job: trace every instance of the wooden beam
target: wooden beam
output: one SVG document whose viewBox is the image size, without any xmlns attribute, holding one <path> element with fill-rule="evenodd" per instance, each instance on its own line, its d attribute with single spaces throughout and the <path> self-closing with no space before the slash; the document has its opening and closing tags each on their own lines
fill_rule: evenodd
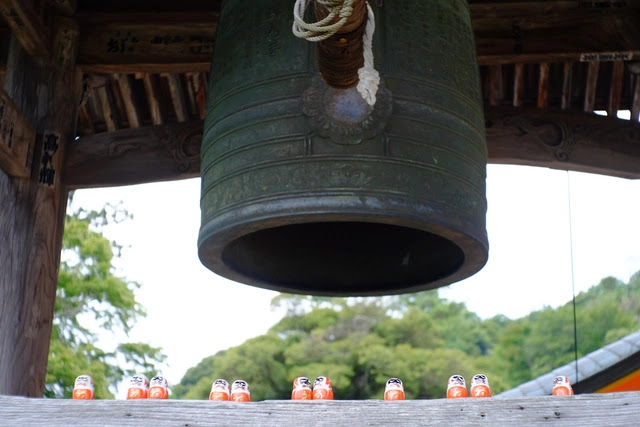
<svg viewBox="0 0 640 427">
<path fill-rule="evenodd" d="M 8 24 L 12 32 L 26 51 L 32 56 L 44 58 L 49 56 L 51 48 L 50 29 L 46 27 L 42 19 L 42 10 L 37 10 L 33 0 L 0 0 L 0 13 Z M 40 2 L 40 7 L 43 7 L 42 2 Z"/>
<path fill-rule="evenodd" d="M 502 76 L 502 65 L 498 64 L 499 65 L 493 65 L 489 67 L 489 105 L 494 106 L 500 105 L 502 101 L 503 97 Z"/>
<path fill-rule="evenodd" d="M 538 87 L 538 91 L 537 108 L 544 109 L 548 107 L 548 99 L 549 77 L 550 67 L 548 63 L 541 63 L 539 68 L 540 68 L 539 80 Z"/>
<path fill-rule="evenodd" d="M 563 79 L 561 101 L 561 107 L 563 110 L 567 110 L 571 107 L 572 89 L 572 62 L 565 62 L 563 68 Z"/>
<path fill-rule="evenodd" d="M 140 108 L 133 93 L 132 84 L 133 86 L 133 76 L 126 74 L 128 75 L 115 75 L 115 78 L 118 83 L 119 88 L 121 92 L 124 105 L 127 116 L 129 127 L 134 128 L 140 127 L 142 122 Z"/>
<path fill-rule="evenodd" d="M 205 71 L 209 70 L 212 56 L 219 9 L 213 0 L 210 10 L 193 12 L 161 13 L 78 14 L 82 36 L 78 61 L 85 72 L 120 73 L 132 73 L 136 72 L 149 73 L 175 73 Z"/>
<path fill-rule="evenodd" d="M 79 109 L 78 120 L 78 130 L 80 134 L 85 135 L 95 134 L 95 129 L 93 124 L 92 119 L 87 109 L 86 103 L 81 105 Z"/>
<path fill-rule="evenodd" d="M 634 79 L 635 77 L 635 86 L 633 98 L 632 102 L 631 115 L 631 120 L 633 121 L 640 122 L 640 74 L 635 74 Z"/>
<path fill-rule="evenodd" d="M 173 74 L 168 74 L 164 76 L 167 80 L 174 109 L 176 116 L 178 122 L 186 122 L 189 118 L 189 114 L 187 110 L 186 103 L 184 96 L 184 90 L 182 82 L 179 75 Z"/>
<path fill-rule="evenodd" d="M 77 0 L 53 0 L 50 2 L 52 8 L 59 14 L 65 16 L 73 16 L 77 8 Z"/>
<path fill-rule="evenodd" d="M 488 150 L 490 163 L 540 166 L 555 169 L 579 171 L 635 179 L 640 178 L 640 124 L 630 121 L 579 112 L 572 112 L 559 110 L 547 112 L 535 109 L 497 108 L 486 108 L 485 115 Z"/>
<path fill-rule="evenodd" d="M 470 7 L 479 65 L 493 64 L 555 62 L 575 62 L 592 59 L 611 60 L 616 55 L 624 55 L 628 59 L 640 57 L 640 5 L 637 0 L 595 2 L 567 0 L 531 1 L 508 1 L 470 0 Z M 92 72 L 125 74 L 138 72 L 159 73 L 207 72 L 210 67 L 221 1 L 213 0 L 207 10 L 183 12 L 108 13 L 80 12 L 76 14 L 81 26 L 81 41 L 78 62 L 85 72 Z M 0 0 L 8 21 L 34 53 L 47 54 L 47 28 L 40 24 L 36 13 L 29 10 L 34 0 Z M 31 16 L 29 20 L 23 21 L 20 15 Z M 12 4 L 20 7 L 12 12 Z"/>
<path fill-rule="evenodd" d="M 570 1 L 501 1 L 471 0 L 470 7 L 479 65 L 502 63 L 524 63 L 578 61 L 586 54 L 613 53 L 636 55 L 640 54 L 640 4 L 635 0 L 614 2 Z"/>
<path fill-rule="evenodd" d="M 34 145 L 36 140 L 36 134 L 31 124 L 14 103 L 3 89 L 0 93 L 0 168 L 8 175 L 13 177 L 28 178 L 31 172 Z"/>
<path fill-rule="evenodd" d="M 37 164 L 29 178 L 12 178 L 0 172 L 0 284 L 0 394 L 39 397 L 43 395 L 62 243 L 67 197 L 61 175 L 66 146 L 74 138 L 83 77 L 76 67 L 78 29 L 73 20 L 58 18 L 54 24 L 53 51 L 57 53 L 48 61 L 34 59 L 22 48 L 16 38 L 12 38 L 4 89 L 33 125 L 36 132 L 42 135 L 35 149 Z"/>
<path fill-rule="evenodd" d="M 602 7 L 603 2 L 571 1 L 498 1 L 470 1 L 470 8 L 479 64 L 556 62 L 588 60 L 603 53 L 640 57 L 640 6 L 637 0 L 630 0 L 615 3 L 614 7 Z M 148 72 L 155 73 L 207 72 L 210 67 L 221 1 L 212 1 L 210 9 L 205 11 L 166 13 L 77 13 L 81 28 L 81 42 L 78 62 L 85 72 L 120 73 Z M 606 60 L 610 56 L 601 56 L 599 60 Z"/>
<path fill-rule="evenodd" d="M 8 425 L 46 426 L 51 427 L 77 425 L 78 421 L 90 417 L 92 425 L 134 427 L 142 425 L 167 425 L 180 426 L 217 424 L 224 425 L 296 425 L 300 423 L 301 413 L 315 425 L 326 426 L 344 425 L 348 422 L 359 425 L 377 426 L 442 425 L 469 426 L 485 425 L 558 426 L 634 426 L 640 416 L 640 392 L 588 394 L 562 397 L 548 396 L 445 399 L 418 399 L 397 401 L 367 400 L 320 400 L 304 402 L 285 400 L 271 400 L 239 404 L 201 400 L 89 400 L 80 402 L 69 399 L 29 399 L 0 395 L 0 418 Z"/>
<path fill-rule="evenodd" d="M 81 138 L 70 144 L 64 169 L 65 183 L 68 189 L 112 186 L 190 178 L 200 176 L 200 147 L 202 139 L 203 121 L 187 122 L 144 127 L 97 134 Z"/>
<path fill-rule="evenodd" d="M 147 103 L 148 103 L 153 125 L 159 125 L 166 122 L 166 103 L 161 98 L 159 86 L 159 80 L 157 75 L 145 73 L 142 77 L 143 82 L 146 94 Z"/>
<path fill-rule="evenodd" d="M 113 131 L 119 128 L 118 124 L 117 115 L 117 109 L 111 96 L 108 92 L 106 84 L 93 89 L 96 94 L 103 113 L 103 117 L 108 131 Z"/>
<path fill-rule="evenodd" d="M 594 109 L 597 83 L 599 71 L 600 63 L 595 61 L 589 63 L 588 67 L 585 93 L 584 106 L 584 112 L 592 112 Z"/>
<path fill-rule="evenodd" d="M 613 66 L 610 87 L 610 91 L 609 102 L 607 110 L 608 115 L 612 117 L 617 117 L 617 113 L 620 108 L 621 97 L 623 85 L 624 71 L 624 61 L 614 61 Z"/>
<path fill-rule="evenodd" d="M 524 64 L 519 63 L 514 65 L 514 77 L 513 100 L 513 106 L 518 107 L 522 105 L 522 101 L 524 96 L 524 78 L 523 76 Z"/>
<path fill-rule="evenodd" d="M 485 112 L 490 163 L 529 165 L 602 174 L 627 178 L 640 178 L 640 124 L 590 114 L 557 110 L 549 112 L 540 110 L 505 107 L 488 107 Z M 64 171 L 67 188 L 71 189 L 125 185 L 190 178 L 200 176 L 200 146 L 202 138 L 202 121 L 189 121 L 92 135 L 75 141 L 69 148 Z"/>
</svg>

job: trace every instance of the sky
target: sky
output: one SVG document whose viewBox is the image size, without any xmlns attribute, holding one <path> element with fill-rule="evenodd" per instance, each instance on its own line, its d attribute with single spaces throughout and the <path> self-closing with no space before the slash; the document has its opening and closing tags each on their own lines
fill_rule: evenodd
<svg viewBox="0 0 640 427">
<path fill-rule="evenodd" d="M 490 164 L 487 169 L 487 230 L 489 238 L 489 260 L 482 270 L 466 280 L 441 288 L 439 296 L 463 303 L 483 319 L 502 314 L 514 319 L 547 306 L 556 307 L 571 300 L 574 287 L 576 294 L 597 284 L 604 277 L 613 276 L 625 281 L 640 268 L 640 180 L 629 180 L 605 176 L 521 166 Z M 133 215 L 133 219 L 105 228 L 103 235 L 124 247 L 121 257 L 115 260 L 116 274 L 141 284 L 136 296 L 147 312 L 147 317 L 138 321 L 127 340 L 162 347 L 169 360 L 162 373 L 171 384 L 177 384 L 188 368 L 193 367 L 204 358 L 264 333 L 283 316 L 283 312 L 271 310 L 270 301 L 278 293 L 233 282 L 216 275 L 201 264 L 197 255 L 197 239 L 200 223 L 200 178 L 172 182 L 76 191 L 70 207 L 100 210 L 106 203 L 120 203 Z M 241 319 L 232 329 L 227 327 L 235 317 Z"/>
</svg>

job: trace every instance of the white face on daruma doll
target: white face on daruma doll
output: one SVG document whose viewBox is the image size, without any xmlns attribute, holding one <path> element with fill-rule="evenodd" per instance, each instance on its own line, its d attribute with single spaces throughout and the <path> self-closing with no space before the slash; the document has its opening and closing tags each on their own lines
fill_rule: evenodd
<svg viewBox="0 0 640 427">
<path fill-rule="evenodd" d="M 385 387 L 387 391 L 388 390 L 394 389 L 403 390 L 403 385 L 402 381 L 398 378 L 390 378 L 387 382 Z"/>
<path fill-rule="evenodd" d="M 229 384 L 226 380 L 222 379 L 219 379 L 215 380 L 212 386 L 212 391 L 220 391 L 228 393 L 230 388 Z"/>
<path fill-rule="evenodd" d="M 235 380 L 231 388 L 232 392 L 242 392 L 249 393 L 249 387 L 247 382 L 243 380 Z"/>
<path fill-rule="evenodd" d="M 146 389 L 148 386 L 148 382 L 147 378 L 143 375 L 137 374 L 132 377 L 130 381 L 130 387 L 137 387 Z"/>
</svg>

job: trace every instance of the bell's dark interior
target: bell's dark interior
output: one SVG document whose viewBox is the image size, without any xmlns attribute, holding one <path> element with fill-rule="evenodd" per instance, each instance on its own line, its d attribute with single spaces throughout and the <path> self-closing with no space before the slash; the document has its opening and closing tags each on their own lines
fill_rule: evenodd
<svg viewBox="0 0 640 427">
<path fill-rule="evenodd" d="M 319 222 L 317 223 L 287 225 L 263 230 L 243 236 L 228 244 L 222 253 L 222 261 L 234 270 L 245 272 L 251 278 L 270 286 L 306 294 L 392 294 L 426 283 L 436 281 L 454 273 L 464 263 L 464 253 L 459 247 L 450 241 L 432 233 L 393 225 L 361 222 Z"/>
</svg>

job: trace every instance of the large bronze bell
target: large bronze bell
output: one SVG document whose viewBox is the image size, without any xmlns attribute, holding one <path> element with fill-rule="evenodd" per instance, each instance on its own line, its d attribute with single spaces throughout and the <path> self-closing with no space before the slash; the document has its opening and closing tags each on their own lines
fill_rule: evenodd
<svg viewBox="0 0 640 427">
<path fill-rule="evenodd" d="M 473 275 L 485 265 L 488 254 L 485 185 L 487 155 L 477 62 L 468 6 L 465 0 L 392 0 L 379 7 L 370 1 L 377 21 L 373 43 L 375 66 L 382 79 L 374 107 L 369 106 L 354 88 L 340 89 L 329 87 L 318 73 L 315 44 L 292 36 L 292 0 L 262 0 L 248 4 L 243 0 L 225 0 L 222 7 L 216 39 L 202 151 L 201 228 L 199 238 L 199 256 L 204 265 L 220 275 L 236 281 L 278 291 L 318 295 L 383 295 L 426 290 L 455 282 Z"/>
</svg>

